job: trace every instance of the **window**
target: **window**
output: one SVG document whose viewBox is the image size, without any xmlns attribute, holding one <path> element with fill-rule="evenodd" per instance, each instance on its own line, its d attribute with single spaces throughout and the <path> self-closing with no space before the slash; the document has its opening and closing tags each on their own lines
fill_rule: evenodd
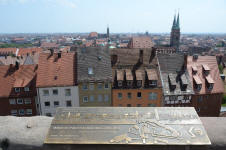
<svg viewBox="0 0 226 150">
<path fill-rule="evenodd" d="M 137 86 L 140 87 L 141 87 L 142 83 L 142 81 L 137 81 Z"/>
<path fill-rule="evenodd" d="M 170 100 L 173 101 L 177 100 L 177 96 L 170 96 Z"/>
<path fill-rule="evenodd" d="M 32 115 L 32 109 L 26 109 L 26 114 L 28 115 Z"/>
<path fill-rule="evenodd" d="M 102 102 L 102 95 L 98 95 L 98 101 L 101 102 Z"/>
<path fill-rule="evenodd" d="M 65 89 L 65 96 L 71 96 L 71 89 Z"/>
<path fill-rule="evenodd" d="M 102 88 L 102 83 L 98 83 L 98 89 L 101 90 Z"/>
<path fill-rule="evenodd" d="M 118 99 L 122 99 L 122 93 L 118 93 Z"/>
<path fill-rule="evenodd" d="M 127 81 L 127 86 L 131 87 L 132 85 L 132 81 Z"/>
<path fill-rule="evenodd" d="M 17 104 L 23 104 L 23 99 L 17 99 Z"/>
<path fill-rule="evenodd" d="M 14 99 L 10 99 L 9 102 L 11 104 L 16 104 L 16 100 Z"/>
<path fill-rule="evenodd" d="M 54 101 L 54 107 L 58 107 L 59 105 L 59 101 Z"/>
<path fill-rule="evenodd" d="M 104 95 L 104 101 L 107 102 L 109 101 L 109 95 Z"/>
<path fill-rule="evenodd" d="M 149 100 L 157 100 L 157 93 L 155 93 L 151 92 L 150 94 L 149 92 Z"/>
<path fill-rule="evenodd" d="M 29 88 L 30 87 L 24 87 L 24 91 L 26 92 L 30 91 Z"/>
<path fill-rule="evenodd" d="M 25 98 L 27 99 L 24 99 L 25 104 L 31 104 L 31 99 L 29 98 Z"/>
<path fill-rule="evenodd" d="M 94 96 L 92 94 L 90 97 L 90 102 L 93 102 L 94 100 Z"/>
<path fill-rule="evenodd" d="M 138 92 L 137 94 L 137 98 L 141 98 L 142 96 L 141 92 Z"/>
<path fill-rule="evenodd" d="M 90 85 L 89 83 L 89 88 L 90 90 L 94 90 L 94 84 L 92 82 Z"/>
<path fill-rule="evenodd" d="M 104 86 L 105 89 L 108 89 L 109 88 L 109 84 L 107 83 L 105 83 Z"/>
<path fill-rule="evenodd" d="M 137 107 L 141 107 L 141 104 L 137 104 Z"/>
<path fill-rule="evenodd" d="M 82 86 L 83 91 L 84 90 L 88 90 L 88 85 L 84 83 Z"/>
<path fill-rule="evenodd" d="M 94 68 L 90 67 L 88 69 L 88 74 L 91 75 L 93 74 L 93 69 Z"/>
<path fill-rule="evenodd" d="M 43 95 L 45 96 L 49 96 L 49 90 L 43 90 Z"/>
<path fill-rule="evenodd" d="M 24 113 L 24 109 L 20 109 L 19 111 L 19 115 L 24 115 L 25 111 Z"/>
<path fill-rule="evenodd" d="M 11 115 L 16 116 L 17 114 L 17 110 L 11 110 Z"/>
<path fill-rule="evenodd" d="M 86 96 L 83 97 L 83 101 L 84 103 L 88 102 L 88 97 Z"/>
<path fill-rule="evenodd" d="M 46 117 L 47 116 L 51 117 L 53 115 L 50 113 L 46 113 Z"/>
<path fill-rule="evenodd" d="M 131 104 L 127 104 L 127 107 L 131 107 Z"/>
<path fill-rule="evenodd" d="M 73 106 L 72 105 L 71 101 L 69 100 L 66 101 L 66 106 L 69 107 Z"/>
<path fill-rule="evenodd" d="M 118 81 L 118 86 L 121 87 L 122 87 L 122 81 Z"/>
<path fill-rule="evenodd" d="M 198 102 L 202 102 L 203 98 L 204 97 L 200 96 L 198 98 Z"/>
<path fill-rule="evenodd" d="M 132 94 L 131 93 L 127 93 L 128 99 L 131 99 L 132 98 Z"/>
<path fill-rule="evenodd" d="M 20 88 L 16 88 L 14 89 L 16 93 L 20 92 Z"/>
<path fill-rule="evenodd" d="M 45 102 L 44 105 L 45 103 L 45 107 L 50 107 L 50 102 Z"/>
<path fill-rule="evenodd" d="M 150 80 L 149 85 L 149 86 L 154 87 L 158 86 L 157 85 L 157 80 Z"/>
<path fill-rule="evenodd" d="M 148 104 L 148 107 L 156 107 L 156 104 Z"/>
<path fill-rule="evenodd" d="M 53 91 L 53 95 L 58 95 L 58 89 L 53 89 L 52 93 Z"/>
</svg>

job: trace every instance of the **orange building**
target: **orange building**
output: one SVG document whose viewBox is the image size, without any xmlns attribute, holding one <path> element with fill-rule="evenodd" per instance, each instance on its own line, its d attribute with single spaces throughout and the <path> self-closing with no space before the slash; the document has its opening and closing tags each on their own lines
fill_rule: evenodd
<svg viewBox="0 0 226 150">
<path fill-rule="evenodd" d="M 157 88 L 155 89 L 113 89 L 112 92 L 113 102 L 113 106 L 128 107 L 160 107 L 162 104 L 162 90 Z"/>
<path fill-rule="evenodd" d="M 111 52 L 113 76 L 112 95 L 112 105 L 118 107 L 116 106 L 127 107 L 158 107 L 162 106 L 162 90 L 159 72 L 157 67 L 158 67 L 155 55 L 155 52 L 152 51 L 152 49 L 113 49 Z"/>
</svg>

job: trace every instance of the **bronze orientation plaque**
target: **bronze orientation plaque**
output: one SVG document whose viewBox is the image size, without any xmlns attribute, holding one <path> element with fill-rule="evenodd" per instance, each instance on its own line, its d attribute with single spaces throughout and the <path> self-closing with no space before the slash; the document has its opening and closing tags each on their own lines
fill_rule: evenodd
<svg viewBox="0 0 226 150">
<path fill-rule="evenodd" d="M 73 108 L 58 108 L 44 143 L 47 144 L 136 144 L 141 145 L 145 144 L 150 145 L 210 145 L 211 143 L 205 130 L 194 108 L 190 107 L 75 107 Z"/>
</svg>

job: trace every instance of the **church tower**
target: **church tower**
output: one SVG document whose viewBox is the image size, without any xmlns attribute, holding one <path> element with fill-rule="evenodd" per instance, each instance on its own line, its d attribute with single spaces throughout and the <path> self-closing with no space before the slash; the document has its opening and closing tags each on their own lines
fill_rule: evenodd
<svg viewBox="0 0 226 150">
<path fill-rule="evenodd" d="M 110 38 L 109 27 L 108 25 L 107 27 L 107 38 L 109 39 Z"/>
<path fill-rule="evenodd" d="M 174 19 L 171 31 L 170 42 L 170 46 L 172 47 L 176 47 L 177 52 L 179 50 L 180 40 L 180 29 L 179 16 L 179 12 L 176 20 L 176 16 L 175 14 Z"/>
</svg>

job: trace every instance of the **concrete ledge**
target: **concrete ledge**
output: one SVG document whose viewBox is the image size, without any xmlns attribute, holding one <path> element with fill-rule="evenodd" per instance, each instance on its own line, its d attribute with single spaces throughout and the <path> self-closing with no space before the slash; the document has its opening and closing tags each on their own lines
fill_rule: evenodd
<svg viewBox="0 0 226 150">
<path fill-rule="evenodd" d="M 32 117 L 21 117 L 5 116 L 0 118 L 0 139 L 1 141 L 6 138 L 9 139 L 10 143 L 8 150 L 42 150 L 47 148 L 43 146 L 43 142 L 50 126 L 51 122 L 53 118 L 51 117 L 40 116 Z M 201 119 L 211 141 L 213 145 L 205 147 L 205 150 L 226 150 L 226 117 L 202 117 Z M 95 148 L 92 146 L 83 145 L 85 146 L 79 146 L 90 149 L 103 149 L 103 146 L 99 145 Z M 56 146 L 56 149 L 62 150 L 65 149 L 72 149 L 67 146 L 58 145 L 60 146 Z M 132 147 L 131 146 L 121 146 L 121 149 L 127 148 L 131 150 L 139 148 L 136 146 Z M 191 146 L 190 149 L 200 149 L 199 147 Z M 150 149 L 150 146 L 145 146 L 141 149 Z M 169 149 L 168 146 L 163 146 L 161 149 Z M 159 149 L 156 145 L 151 147 L 155 149 Z M 114 149 L 109 146 L 108 150 L 109 149 Z M 116 149 L 120 149 L 117 145 Z M 180 149 L 185 149 L 181 147 L 181 148 L 177 147 Z M 72 146 L 75 147 L 77 146 Z"/>
</svg>

